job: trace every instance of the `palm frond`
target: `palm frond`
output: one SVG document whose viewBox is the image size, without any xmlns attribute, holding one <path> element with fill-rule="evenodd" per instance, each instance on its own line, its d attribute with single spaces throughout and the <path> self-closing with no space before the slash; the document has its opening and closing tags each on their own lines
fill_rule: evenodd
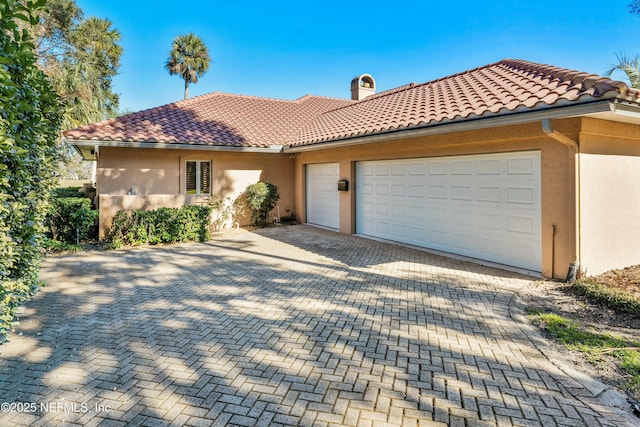
<svg viewBox="0 0 640 427">
<path fill-rule="evenodd" d="M 616 55 L 618 62 L 617 64 L 613 64 L 605 71 L 604 76 L 611 77 L 614 72 L 619 71 L 624 72 L 632 88 L 640 88 L 640 54 L 630 57 L 623 53 L 617 54 Z"/>
</svg>

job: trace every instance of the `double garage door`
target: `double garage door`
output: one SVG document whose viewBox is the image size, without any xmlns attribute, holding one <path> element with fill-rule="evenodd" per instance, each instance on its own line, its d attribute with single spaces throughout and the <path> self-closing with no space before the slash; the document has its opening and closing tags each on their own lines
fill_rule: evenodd
<svg viewBox="0 0 640 427">
<path fill-rule="evenodd" d="M 363 235 L 410 244 L 537 271 L 541 271 L 541 203 L 540 152 L 512 153 L 360 162 L 356 163 L 355 207 L 356 213 L 356 233 Z M 333 175 L 329 193 L 336 197 L 337 175 Z M 326 208 L 335 209 L 335 217 L 339 222 L 339 200 Z M 309 217 L 313 217 L 314 203 L 308 203 Z M 308 200 L 314 198 L 312 188 L 308 188 Z M 308 170 L 308 186 L 314 181 Z M 316 205 L 326 198 L 320 197 Z"/>
</svg>

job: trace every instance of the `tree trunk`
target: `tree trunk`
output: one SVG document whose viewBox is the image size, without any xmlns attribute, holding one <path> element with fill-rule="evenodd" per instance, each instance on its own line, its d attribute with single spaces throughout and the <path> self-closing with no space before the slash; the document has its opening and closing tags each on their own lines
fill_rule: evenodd
<svg viewBox="0 0 640 427">
<path fill-rule="evenodd" d="M 185 79 L 185 83 L 184 96 L 184 100 L 188 99 L 188 89 L 189 83 L 187 79 Z"/>
</svg>

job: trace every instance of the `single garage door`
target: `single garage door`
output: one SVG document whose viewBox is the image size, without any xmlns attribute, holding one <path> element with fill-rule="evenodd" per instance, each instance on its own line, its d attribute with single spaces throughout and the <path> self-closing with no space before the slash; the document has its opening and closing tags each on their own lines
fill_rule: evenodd
<svg viewBox="0 0 640 427">
<path fill-rule="evenodd" d="M 356 230 L 358 234 L 391 240 L 537 271 L 541 271 L 541 203 L 540 152 L 509 153 L 381 161 L 357 162 L 356 167 Z"/>
<path fill-rule="evenodd" d="M 306 168 L 306 177 L 307 223 L 335 229 L 339 229 L 340 225 L 339 208 L 340 210 L 339 195 L 337 188 L 339 177 L 339 163 L 326 163 L 324 164 L 309 164 Z"/>
</svg>

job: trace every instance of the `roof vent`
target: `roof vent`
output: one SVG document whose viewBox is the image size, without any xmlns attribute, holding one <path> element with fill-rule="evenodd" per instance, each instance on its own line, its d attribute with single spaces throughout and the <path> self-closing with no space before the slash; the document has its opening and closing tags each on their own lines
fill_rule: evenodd
<svg viewBox="0 0 640 427">
<path fill-rule="evenodd" d="M 376 84 L 374 79 L 371 75 L 367 74 L 363 74 L 352 79 L 351 84 L 351 99 L 359 101 L 371 95 L 375 94 L 376 90 Z"/>
</svg>

